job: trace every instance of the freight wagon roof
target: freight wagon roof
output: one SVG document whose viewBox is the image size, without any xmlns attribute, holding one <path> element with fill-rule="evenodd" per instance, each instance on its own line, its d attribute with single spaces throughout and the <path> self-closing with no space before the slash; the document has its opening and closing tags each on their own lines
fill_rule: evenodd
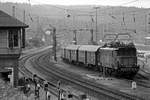
<svg viewBox="0 0 150 100">
<path fill-rule="evenodd" d="M 64 45 L 60 47 L 63 49 L 67 47 L 67 46 L 68 45 Z"/>
<path fill-rule="evenodd" d="M 65 47 L 67 48 L 66 49 L 72 50 L 76 50 L 81 46 L 79 45 L 69 45 Z"/>
<path fill-rule="evenodd" d="M 88 51 L 95 52 L 102 46 L 89 45 L 83 45 L 79 47 L 79 50 L 82 51 Z"/>
</svg>

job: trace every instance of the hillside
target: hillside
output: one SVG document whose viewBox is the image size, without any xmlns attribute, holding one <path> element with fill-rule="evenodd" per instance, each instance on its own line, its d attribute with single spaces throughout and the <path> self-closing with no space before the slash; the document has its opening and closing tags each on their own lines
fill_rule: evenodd
<svg viewBox="0 0 150 100">
<path fill-rule="evenodd" d="M 43 5 L 36 5 L 22 4 L 14 3 L 16 4 L 10 3 L 1 3 L 0 5 L 0 9 L 12 15 L 12 6 L 16 7 L 15 13 L 15 17 L 23 21 L 23 10 L 27 11 L 26 12 L 26 23 L 30 26 L 27 30 L 27 38 L 33 37 L 37 37 L 42 38 L 44 33 L 45 33 L 46 28 L 48 28 L 50 24 L 56 27 L 57 31 L 57 34 L 61 34 L 58 39 L 59 42 L 65 42 L 69 43 L 71 42 L 73 38 L 72 29 L 85 29 L 85 28 L 89 29 L 94 28 L 95 30 L 95 22 L 96 24 L 95 17 L 95 10 L 92 5 L 82 6 L 73 6 Z M 143 42 L 144 38 L 144 36 L 148 36 L 149 35 L 147 31 L 148 23 L 147 18 L 149 9 L 130 7 L 117 7 L 103 6 L 99 6 L 99 8 L 97 11 L 97 15 L 98 15 L 97 19 L 98 27 L 98 40 L 102 38 L 104 34 L 111 33 L 126 31 L 130 32 L 136 42 Z M 79 44 L 87 44 L 90 39 L 91 35 L 89 31 L 78 31 L 77 34 L 77 40 Z M 95 39 L 95 31 L 94 33 L 94 41 Z M 136 32 L 135 34 L 135 30 L 136 28 Z M 47 42 L 50 41 L 49 39 Z"/>
</svg>

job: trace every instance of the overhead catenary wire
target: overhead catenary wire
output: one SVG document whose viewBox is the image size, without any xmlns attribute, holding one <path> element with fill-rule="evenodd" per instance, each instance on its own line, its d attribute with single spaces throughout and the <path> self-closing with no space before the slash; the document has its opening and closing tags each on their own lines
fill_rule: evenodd
<svg viewBox="0 0 150 100">
<path fill-rule="evenodd" d="M 89 11 L 75 10 L 67 8 L 59 7 L 55 5 L 48 5 L 55 8 L 60 9 L 64 11 L 71 12 L 77 12 L 75 13 L 79 12 L 77 13 L 81 12 L 84 13 L 82 12 L 87 13 L 94 13 L 96 11 Z M 123 6 L 134 3 L 140 0 L 134 0 L 129 2 L 123 3 L 117 6 Z M 107 8 L 104 10 L 113 9 L 111 8 Z M 39 3 L 41 2 L 37 2 L 35 3 Z M 31 1 L 29 0 L 30 2 L 31 5 Z M 47 0 L 43 0 L 45 1 Z M 134 12 L 136 12 L 135 10 Z M 138 12 L 138 11 L 137 10 L 137 12 Z M 124 13 L 125 13 L 125 12 L 124 11 Z"/>
<path fill-rule="evenodd" d="M 50 4 L 47 6 L 50 6 L 64 11 L 66 11 L 70 12 L 68 11 L 73 12 L 84 12 L 91 13 L 88 11 L 79 10 L 75 9 L 76 10 L 68 8 L 67 7 L 68 7 L 70 6 L 59 7 L 64 5 L 57 5 L 59 6 Z M 40 2 L 35 1 L 37 2 L 35 2 L 34 0 L 34 3 L 42 3 Z M 30 1 L 30 2 L 31 5 L 33 0 L 31 1 L 30 0 L 27 1 Z M 50 1 L 43 0 L 42 1 L 48 2 Z M 65 7 L 66 7 L 67 8 L 63 8 Z"/>
<path fill-rule="evenodd" d="M 127 3 L 123 3 L 119 6 L 123 6 L 134 3 L 140 0 L 132 0 L 134 1 L 125 2 Z"/>
<path fill-rule="evenodd" d="M 139 12 L 140 13 L 140 12 L 146 12 L 148 9 L 142 9 L 142 10 L 133 10 L 133 11 L 124 12 L 124 14 L 130 14 L 130 13 L 133 14 L 133 12 L 135 13 L 138 13 Z M 66 11 L 67 13 L 69 13 L 67 16 L 69 16 L 70 18 L 71 14 L 69 12 L 72 11 L 71 9 L 68 9 L 68 8 L 62 8 L 62 7 L 59 7 L 54 5 L 53 7 L 57 7 L 58 9 L 62 9 L 63 11 Z M 116 15 L 121 15 L 122 13 L 119 12 L 119 13 L 117 12 L 117 13 L 113 13 L 113 15 L 110 14 L 106 14 L 112 17 L 113 19 L 116 19 Z M 32 22 L 35 21 L 33 20 L 34 18 L 33 17 L 32 14 L 29 13 L 28 15 L 30 19 Z M 96 15 L 89 15 L 92 16 L 91 18 L 92 22 L 94 22 L 94 19 L 92 17 Z M 127 5 L 127 4 L 130 4 L 133 3 L 133 1 L 132 2 L 123 3 Z M 103 13 L 99 15 L 98 16 L 106 15 L 105 13 Z M 137 2 L 138 0 L 134 0 L 134 2 Z M 81 16 L 77 14 L 75 16 Z M 31 3 L 31 1 L 30 0 L 28 0 Z M 73 10 L 73 11 L 76 11 L 76 10 Z M 56 15 L 54 15 L 55 17 Z M 47 17 L 49 17 L 48 15 Z M 19 9 L 20 10 L 20 9 Z M 81 12 L 80 13 L 81 13 Z M 82 15 L 81 15 L 82 16 Z M 93 19 L 93 20 L 92 19 Z"/>
<path fill-rule="evenodd" d="M 77 11 L 79 10 L 74 10 L 66 8 L 55 6 L 57 5 L 49 5 L 51 6 L 62 10 L 69 13 L 67 14 L 69 15 L 66 15 L 70 17 L 72 14 L 70 14 L 71 11 Z M 145 12 L 145 9 L 143 10 L 137 11 L 139 10 L 134 11 L 124 12 L 124 14 L 128 14 L 131 13 L 132 14 L 134 12 Z M 120 5 L 125 5 L 133 3 L 138 1 L 140 0 L 135 0 L 125 3 L 124 3 Z M 33 19 L 30 13 L 28 15 L 31 21 L 33 22 Z M 118 13 L 112 13 L 116 15 L 120 15 L 123 13 L 116 12 Z M 106 15 L 106 13 L 101 13 L 100 15 L 96 15 L 99 16 Z M 32 1 L 31 0 L 27 0 L 30 5 L 31 5 Z M 75 15 L 79 16 L 80 15 L 76 14 L 73 16 L 77 16 Z M 88 13 L 89 12 L 81 11 L 82 12 Z M 108 9 L 113 9 L 111 8 L 113 7 L 109 8 Z M 107 9 L 107 8 L 105 9 L 106 11 Z M 38 3 L 38 2 L 37 1 L 37 3 Z M 79 12 L 78 11 L 78 13 L 79 13 Z M 90 13 L 91 13 L 91 12 L 90 11 Z M 110 14 L 109 13 L 109 15 L 110 15 Z M 94 15 L 93 14 L 93 16 L 94 16 Z M 48 17 L 48 16 L 47 15 L 47 17 Z"/>
</svg>

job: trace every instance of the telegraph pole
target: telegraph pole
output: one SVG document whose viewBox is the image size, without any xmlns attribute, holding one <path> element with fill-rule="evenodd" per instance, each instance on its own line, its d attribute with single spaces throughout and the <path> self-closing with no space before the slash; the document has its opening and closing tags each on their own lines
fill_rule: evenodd
<svg viewBox="0 0 150 100">
<path fill-rule="evenodd" d="M 98 11 L 99 7 L 94 7 L 95 10 L 96 8 L 96 13 L 95 11 L 96 17 L 96 27 L 95 25 L 96 33 L 96 43 L 97 41 L 98 37 L 97 39 L 98 33 L 98 32 L 97 28 L 98 30 L 97 25 L 97 9 Z"/>
<path fill-rule="evenodd" d="M 25 9 L 23 12 L 23 21 L 25 24 Z"/>
<path fill-rule="evenodd" d="M 56 28 L 53 28 L 53 48 L 54 56 L 54 60 L 57 61 L 56 48 L 57 44 L 56 37 Z"/>
<path fill-rule="evenodd" d="M 36 25 L 37 31 L 38 36 L 39 34 L 39 16 L 37 16 L 37 27 Z"/>
<path fill-rule="evenodd" d="M 15 6 L 12 6 L 12 16 L 15 17 Z"/>
<path fill-rule="evenodd" d="M 91 42 L 93 42 L 93 29 L 90 29 L 91 37 Z"/>
<path fill-rule="evenodd" d="M 134 32 L 136 33 L 136 24 L 135 13 L 133 13 L 133 19 L 135 28 Z"/>
<path fill-rule="evenodd" d="M 51 27 L 51 29 L 48 29 L 52 32 L 53 40 L 53 48 L 54 60 L 57 61 L 56 46 L 57 46 L 56 33 L 56 28 L 54 27 L 50 24 L 49 23 L 49 27 Z"/>
<path fill-rule="evenodd" d="M 145 32 L 147 32 L 147 14 L 145 14 Z"/>
<path fill-rule="evenodd" d="M 73 30 L 74 38 L 73 39 L 75 46 L 77 44 L 77 40 L 76 36 L 77 30 Z"/>
</svg>

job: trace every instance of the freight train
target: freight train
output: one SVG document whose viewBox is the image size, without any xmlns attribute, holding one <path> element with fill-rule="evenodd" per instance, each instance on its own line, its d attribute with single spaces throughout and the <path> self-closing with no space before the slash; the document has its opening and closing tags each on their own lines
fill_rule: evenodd
<svg viewBox="0 0 150 100">
<path fill-rule="evenodd" d="M 137 51 L 134 44 L 132 43 L 125 44 L 125 43 L 117 41 L 116 42 L 112 41 L 114 42 L 106 43 L 106 44 L 102 46 L 96 45 L 68 45 L 61 48 L 61 58 L 65 61 L 75 64 L 83 65 L 98 70 L 106 75 L 117 76 L 119 77 L 132 78 L 136 75 L 139 70 L 139 66 L 140 67 L 137 63 Z"/>
</svg>

